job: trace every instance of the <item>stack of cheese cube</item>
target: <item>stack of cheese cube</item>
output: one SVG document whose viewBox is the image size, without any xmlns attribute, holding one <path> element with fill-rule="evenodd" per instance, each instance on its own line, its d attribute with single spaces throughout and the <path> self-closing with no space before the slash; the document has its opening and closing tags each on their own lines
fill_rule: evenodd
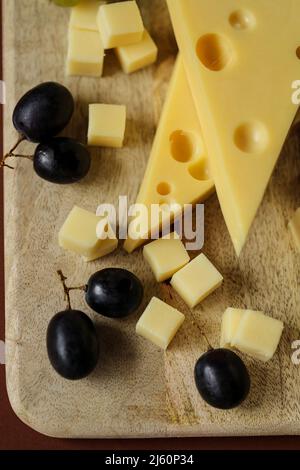
<svg viewBox="0 0 300 470">
<path fill-rule="evenodd" d="M 72 9 L 69 27 L 67 66 L 67 75 L 73 75 L 97 77 L 102 76 L 105 52 L 108 48 L 114 50 L 125 73 L 132 73 L 155 62 L 157 57 L 157 48 L 149 34 L 145 29 L 139 9 L 135 1 L 127 1 L 108 4 L 104 2 L 95 1 L 82 3 Z"/>
</svg>

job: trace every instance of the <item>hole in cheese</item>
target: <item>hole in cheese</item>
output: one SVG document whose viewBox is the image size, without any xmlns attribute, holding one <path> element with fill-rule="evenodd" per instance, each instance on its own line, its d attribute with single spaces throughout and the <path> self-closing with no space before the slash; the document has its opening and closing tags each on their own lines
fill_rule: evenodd
<svg viewBox="0 0 300 470">
<path fill-rule="evenodd" d="M 171 188 L 169 184 L 165 182 L 161 182 L 163 183 L 158 184 L 157 189 L 157 191 L 159 194 L 164 196 L 170 194 L 171 190 Z"/>
<path fill-rule="evenodd" d="M 239 30 L 244 30 L 249 29 L 254 27 L 256 22 L 255 19 L 254 15 L 248 11 L 244 10 L 237 10 L 232 13 L 229 18 L 229 22 L 234 29 Z"/>
<path fill-rule="evenodd" d="M 196 52 L 199 59 L 203 65 L 207 68 L 212 71 L 220 71 L 224 69 L 230 62 L 233 55 L 232 48 L 229 41 L 224 37 L 218 34 L 207 34 L 199 38 L 196 47 Z"/>
<path fill-rule="evenodd" d="M 261 152 L 266 148 L 268 141 L 268 133 L 265 127 L 262 123 L 258 122 L 248 122 L 239 126 L 236 130 L 234 134 L 234 140 L 235 144 L 242 152 L 249 153 L 257 153 Z"/>
<path fill-rule="evenodd" d="M 206 162 L 203 158 L 202 160 L 196 162 L 190 165 L 188 169 L 190 175 L 195 179 L 201 181 L 210 179 L 210 177 Z"/>
<path fill-rule="evenodd" d="M 185 132 L 181 130 L 177 130 L 172 133 L 170 137 L 171 153 L 173 158 L 177 161 L 185 163 L 192 159 L 195 149 L 195 144 L 193 136 L 189 133 Z"/>
</svg>

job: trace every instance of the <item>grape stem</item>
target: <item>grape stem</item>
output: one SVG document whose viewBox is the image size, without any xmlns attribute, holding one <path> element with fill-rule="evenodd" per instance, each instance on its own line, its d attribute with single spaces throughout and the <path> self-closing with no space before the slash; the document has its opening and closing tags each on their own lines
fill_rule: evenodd
<svg viewBox="0 0 300 470">
<path fill-rule="evenodd" d="M 77 287 L 67 287 L 66 283 L 67 277 L 65 277 L 62 271 L 63 270 L 58 270 L 57 273 L 62 283 L 64 291 L 64 301 L 65 299 L 67 303 L 67 307 L 66 310 L 72 310 L 70 296 L 70 292 L 76 290 L 86 291 L 86 285 Z"/>
<path fill-rule="evenodd" d="M 4 155 L 1 162 L 0 163 L 0 168 L 2 167 L 6 167 L 10 169 L 15 169 L 12 166 L 7 164 L 6 161 L 7 159 L 12 157 L 19 158 L 24 158 L 28 159 L 32 161 L 33 160 L 33 156 L 31 155 L 27 155 L 15 154 L 14 152 L 23 141 L 26 140 L 26 137 L 21 135 L 16 143 L 8 153 Z"/>
<path fill-rule="evenodd" d="M 199 325 L 191 309 L 189 309 L 186 305 L 182 305 L 182 309 L 186 311 L 191 317 L 192 318 L 192 322 L 197 328 L 205 340 L 208 346 L 209 350 L 213 350 L 214 349 L 209 340 L 207 336 Z M 175 299 L 172 291 L 172 287 L 168 284 L 163 282 L 162 287 L 163 291 L 167 301 L 172 304 L 176 304 Z"/>
</svg>

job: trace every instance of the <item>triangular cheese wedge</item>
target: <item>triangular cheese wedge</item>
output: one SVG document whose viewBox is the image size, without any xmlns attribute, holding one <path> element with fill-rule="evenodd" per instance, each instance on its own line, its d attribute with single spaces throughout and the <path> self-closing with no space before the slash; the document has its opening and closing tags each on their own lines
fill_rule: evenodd
<svg viewBox="0 0 300 470">
<path fill-rule="evenodd" d="M 167 0 L 179 48 L 181 52 L 194 101 L 202 127 L 206 147 L 210 157 L 211 169 L 223 214 L 237 254 L 241 251 L 275 165 L 297 110 L 297 105 L 292 102 L 292 82 L 300 78 L 300 35 L 299 31 L 300 5 L 299 0 L 202 0 Z"/>
<path fill-rule="evenodd" d="M 177 60 L 162 113 L 145 175 L 135 204 L 143 204 L 147 210 L 148 215 L 151 214 L 151 204 L 158 204 L 162 207 L 160 216 L 150 223 L 150 216 L 146 222 L 147 229 L 143 230 L 139 227 L 139 233 L 134 231 L 134 224 L 130 223 L 132 230 L 131 234 L 123 246 L 127 251 L 131 252 L 150 238 L 150 233 L 159 230 L 164 223 L 165 218 L 177 216 L 182 210 L 185 204 L 192 204 L 206 199 L 214 190 L 214 184 L 209 175 L 207 161 L 199 121 L 188 84 L 182 60 L 179 56 Z M 172 214 L 164 212 L 169 206 Z"/>
</svg>

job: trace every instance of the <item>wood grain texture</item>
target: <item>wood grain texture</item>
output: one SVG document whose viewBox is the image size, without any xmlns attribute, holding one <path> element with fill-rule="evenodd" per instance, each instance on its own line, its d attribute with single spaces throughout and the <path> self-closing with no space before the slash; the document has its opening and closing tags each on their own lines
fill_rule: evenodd
<svg viewBox="0 0 300 470">
<path fill-rule="evenodd" d="M 294 252 L 286 226 L 295 208 L 299 206 L 300 143 L 295 134 L 291 135 L 285 147 L 252 230 L 245 250 L 240 259 L 236 259 L 215 196 L 205 204 L 205 252 L 225 277 L 225 285 L 190 313 L 175 294 L 156 284 L 139 251 L 129 256 L 121 249 L 105 259 L 86 265 L 77 257 L 59 250 L 56 235 L 74 203 L 93 211 L 102 202 L 116 203 L 119 195 L 129 195 L 130 201 L 134 201 L 145 167 L 177 51 L 164 0 L 140 1 L 146 24 L 160 48 L 158 64 L 128 77 L 122 73 L 113 54 L 107 54 L 103 79 L 66 78 L 64 74 L 68 12 L 52 5 L 46 0 L 4 0 L 4 57 L 7 98 L 4 123 L 5 150 L 17 140 L 11 124 L 11 114 L 17 99 L 32 86 L 47 80 L 56 80 L 68 86 L 76 99 L 76 113 L 65 134 L 86 140 L 88 103 L 95 102 L 127 104 L 128 114 L 125 148 L 118 150 L 93 150 L 92 172 L 82 183 L 63 188 L 48 184 L 38 179 L 28 161 L 17 161 L 15 171 L 5 170 L 6 326 L 7 358 L 7 386 L 12 406 L 20 418 L 31 427 L 45 434 L 60 437 L 136 437 L 277 434 L 300 434 L 300 369 L 291 362 L 291 342 L 300 338 L 299 291 L 300 258 Z M 102 343 L 102 359 L 91 378 L 75 383 L 69 383 L 59 378 L 49 365 L 45 347 L 46 327 L 53 314 L 64 308 L 63 293 L 55 273 L 58 268 L 62 268 L 72 285 L 83 284 L 94 271 L 106 266 L 121 266 L 133 270 L 143 281 L 146 287 L 145 300 L 140 312 L 128 319 L 118 322 L 102 319 L 87 308 L 81 293 L 73 293 L 73 305 L 87 312 L 96 321 Z M 251 372 L 253 385 L 249 399 L 239 409 L 225 413 L 208 408 L 198 396 L 193 381 L 193 367 L 198 356 L 208 348 L 201 331 L 203 330 L 213 346 L 218 346 L 221 316 L 227 306 L 261 309 L 285 322 L 286 328 L 278 353 L 270 363 L 262 364 L 245 358 Z M 186 313 L 186 322 L 165 355 L 155 347 L 134 334 L 135 322 L 153 294 L 160 295 Z M 22 151 L 33 152 L 32 144 L 23 144 Z"/>
</svg>

